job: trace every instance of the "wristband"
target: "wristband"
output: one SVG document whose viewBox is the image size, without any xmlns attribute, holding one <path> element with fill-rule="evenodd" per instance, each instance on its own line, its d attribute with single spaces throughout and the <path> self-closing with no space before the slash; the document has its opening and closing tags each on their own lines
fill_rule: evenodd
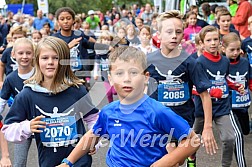
<svg viewBox="0 0 252 167">
<path fill-rule="evenodd" d="M 61 163 L 66 163 L 69 167 L 73 167 L 73 163 L 72 163 L 66 158 L 64 158 Z"/>
</svg>

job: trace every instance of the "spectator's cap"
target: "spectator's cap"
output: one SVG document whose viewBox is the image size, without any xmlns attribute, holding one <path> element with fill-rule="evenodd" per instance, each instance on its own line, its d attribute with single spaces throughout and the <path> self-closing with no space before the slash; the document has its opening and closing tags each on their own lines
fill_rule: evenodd
<svg viewBox="0 0 252 167">
<path fill-rule="evenodd" d="M 94 10 L 89 10 L 88 13 L 88 15 L 92 15 L 95 14 Z"/>
</svg>

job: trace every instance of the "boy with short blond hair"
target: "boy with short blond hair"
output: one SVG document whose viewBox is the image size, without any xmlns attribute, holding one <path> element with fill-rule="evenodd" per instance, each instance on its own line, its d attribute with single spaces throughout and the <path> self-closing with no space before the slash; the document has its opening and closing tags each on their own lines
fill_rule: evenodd
<svg viewBox="0 0 252 167">
<path fill-rule="evenodd" d="M 109 81 L 115 88 L 118 94 L 119 100 L 109 104 L 102 109 L 98 119 L 92 130 L 86 133 L 72 152 L 60 166 L 61 167 L 67 167 L 74 163 L 83 155 L 87 153 L 93 146 L 92 144 L 97 143 L 100 138 L 106 136 L 111 141 L 106 160 L 108 166 L 159 166 L 168 167 L 183 163 L 186 157 L 190 155 L 198 149 L 200 144 L 197 136 L 190 128 L 190 127 L 186 121 L 176 114 L 169 108 L 164 106 L 148 96 L 144 94 L 144 90 L 148 82 L 149 76 L 146 70 L 147 66 L 146 56 L 143 52 L 133 47 L 121 46 L 111 53 L 109 58 L 110 72 Z M 176 137 L 180 142 L 177 148 L 172 152 L 168 154 L 165 147 L 171 136 Z M 130 135 L 131 140 L 126 140 L 129 136 Z M 164 136 L 168 135 L 168 139 Z M 174 133 L 171 134 L 171 129 Z"/>
</svg>

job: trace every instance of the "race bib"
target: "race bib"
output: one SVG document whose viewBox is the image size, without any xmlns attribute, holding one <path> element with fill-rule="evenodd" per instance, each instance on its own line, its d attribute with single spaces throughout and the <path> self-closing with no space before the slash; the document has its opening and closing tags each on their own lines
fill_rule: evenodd
<svg viewBox="0 0 252 167">
<path fill-rule="evenodd" d="M 188 83 L 182 82 L 184 83 L 181 83 L 177 81 L 160 81 L 158 87 L 158 101 L 162 103 L 163 105 L 168 106 L 176 106 L 184 104 L 190 97 Z"/>
<path fill-rule="evenodd" d="M 249 93 L 248 89 L 246 89 L 244 94 L 242 95 L 238 92 L 234 90 L 232 90 L 232 108 L 246 107 L 250 106 L 251 101 L 250 97 L 250 93 Z"/>
<path fill-rule="evenodd" d="M 218 88 L 222 90 L 223 94 L 221 98 L 227 98 L 229 94 L 228 86 L 226 80 L 224 79 L 222 80 L 210 80 L 211 82 L 211 87 L 210 89 Z"/>
<path fill-rule="evenodd" d="M 77 138 L 77 133 L 76 120 L 74 116 L 65 116 L 63 117 L 50 118 L 46 118 L 40 119 L 45 122 L 46 122 L 46 128 L 42 130 L 44 131 L 41 134 L 40 132 L 41 141 L 45 147 L 58 147 L 65 146 L 76 143 L 77 141 L 76 136 Z"/>
<path fill-rule="evenodd" d="M 82 68 L 82 64 L 80 58 L 78 54 L 79 54 L 78 47 L 78 45 L 74 47 L 70 50 L 70 61 L 71 69 L 74 71 L 81 70 Z"/>
<path fill-rule="evenodd" d="M 195 43 L 195 36 L 198 34 L 195 33 L 193 33 L 189 35 L 189 39 L 194 43 Z"/>
<path fill-rule="evenodd" d="M 109 66 L 108 59 L 101 59 L 100 61 L 101 71 L 109 71 Z"/>
</svg>

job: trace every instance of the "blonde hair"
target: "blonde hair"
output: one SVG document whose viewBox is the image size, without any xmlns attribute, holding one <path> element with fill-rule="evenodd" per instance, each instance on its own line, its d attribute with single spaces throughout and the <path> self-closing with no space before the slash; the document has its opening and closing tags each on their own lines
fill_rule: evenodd
<svg viewBox="0 0 252 167">
<path fill-rule="evenodd" d="M 248 24 L 252 23 L 252 17 L 251 15 L 248 19 Z"/>
<path fill-rule="evenodd" d="M 235 33 L 233 32 L 231 32 L 223 36 L 222 41 L 222 46 L 226 48 L 227 46 L 228 48 L 229 44 L 234 42 L 239 41 L 241 45 L 241 40 L 239 36 Z"/>
<path fill-rule="evenodd" d="M 101 43 L 102 41 L 102 39 L 107 38 L 111 39 L 109 40 L 112 41 L 114 37 L 113 34 L 106 30 L 103 30 L 101 34 L 97 40 L 97 43 Z"/>
<path fill-rule="evenodd" d="M 110 53 L 109 58 L 109 71 L 111 71 L 112 66 L 111 68 L 112 63 L 113 63 L 117 60 L 122 60 L 126 62 L 130 62 L 128 61 L 132 60 L 136 63 L 141 64 L 143 70 L 144 70 L 145 73 L 147 69 L 147 64 L 146 55 L 140 50 L 134 47 L 130 46 L 122 46 L 115 48 L 115 50 L 114 51 Z"/>
<path fill-rule="evenodd" d="M 176 18 L 182 21 L 182 16 L 178 10 L 170 10 L 172 11 L 162 13 L 158 16 L 157 20 L 158 24 L 158 31 L 161 32 L 162 28 L 162 22 L 168 19 L 175 18 Z"/>
<path fill-rule="evenodd" d="M 21 38 L 17 39 L 13 44 L 13 47 L 12 52 L 15 52 L 16 48 L 21 45 L 27 44 L 30 45 L 34 53 L 34 47 L 33 43 L 30 39 L 26 38 Z"/>
<path fill-rule="evenodd" d="M 23 34 L 24 37 L 27 37 L 27 29 L 22 26 L 17 26 L 12 28 L 11 27 L 10 33 L 13 38 L 14 33 L 15 34 Z"/>
<path fill-rule="evenodd" d="M 41 84 L 44 80 L 44 76 L 42 72 L 41 71 L 39 63 L 40 54 L 42 49 L 46 49 L 53 50 L 58 55 L 59 59 L 59 63 L 53 79 L 52 85 L 50 87 L 50 91 L 55 94 L 60 92 L 68 87 L 72 86 L 76 86 L 77 87 L 83 83 L 83 80 L 78 79 L 74 74 L 71 69 L 70 64 L 70 50 L 66 42 L 61 39 L 56 37 L 49 36 L 44 38 L 38 43 L 38 44 L 35 51 L 35 65 L 36 71 L 32 78 L 29 79 L 25 81 L 25 84 L 32 83 L 30 84 L 38 83 L 36 84 Z"/>
<path fill-rule="evenodd" d="M 129 24 L 128 26 L 127 24 L 126 31 L 127 33 L 128 29 L 133 28 L 134 34 L 135 35 L 137 35 L 137 32 L 134 25 L 133 24 Z"/>
</svg>

